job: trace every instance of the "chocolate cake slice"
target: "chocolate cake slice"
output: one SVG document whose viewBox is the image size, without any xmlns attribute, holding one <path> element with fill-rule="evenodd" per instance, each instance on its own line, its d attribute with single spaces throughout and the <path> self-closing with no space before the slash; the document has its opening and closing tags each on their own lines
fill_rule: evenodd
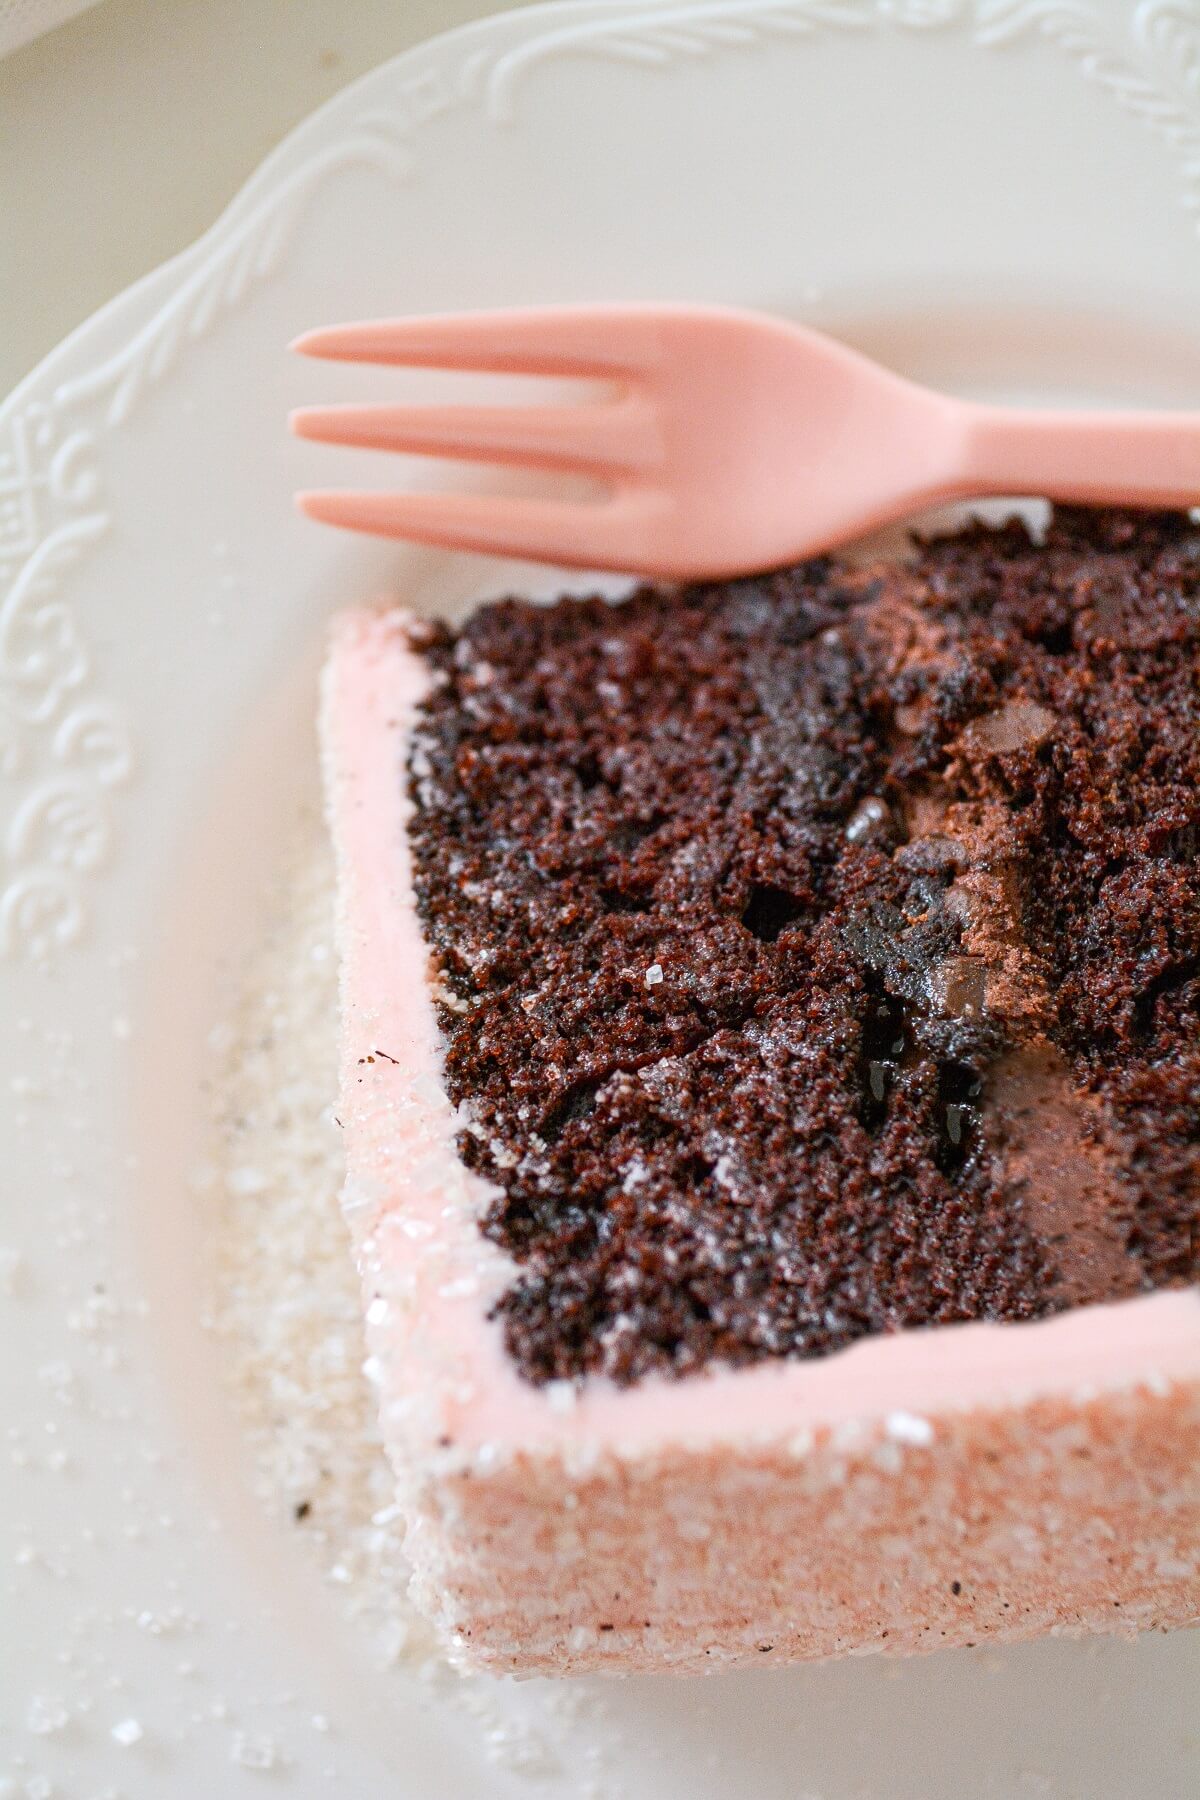
<svg viewBox="0 0 1200 1800">
<path fill-rule="evenodd" d="M 348 1212 L 367 1289 L 368 1324 L 421 1597 L 467 1661 L 520 1669 L 672 1667 L 926 1647 L 1037 1632 L 1176 1624 L 1200 1616 L 1200 584 L 1200 532 L 1184 517 L 1061 512 L 1040 544 L 1020 525 L 968 528 L 892 565 L 821 562 L 728 584 L 542 607 L 513 599 L 480 608 L 458 632 L 394 615 L 351 615 L 338 627 L 323 725 L 342 902 Z"/>
</svg>

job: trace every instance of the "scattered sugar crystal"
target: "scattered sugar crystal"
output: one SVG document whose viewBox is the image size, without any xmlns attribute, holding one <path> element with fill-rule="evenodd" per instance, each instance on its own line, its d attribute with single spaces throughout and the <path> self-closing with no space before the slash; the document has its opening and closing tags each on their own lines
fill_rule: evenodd
<svg viewBox="0 0 1200 1800">
<path fill-rule="evenodd" d="M 888 810 L 886 805 L 880 798 L 873 796 L 865 799 L 858 806 L 845 826 L 844 836 L 852 843 L 858 843 L 887 818 Z"/>
<path fill-rule="evenodd" d="M 485 1748 L 491 1761 L 522 1776 L 543 1779 L 561 1771 L 558 1759 L 550 1750 L 540 1735 L 525 1722 L 517 1720 L 502 1720 L 485 1730 Z"/>
<path fill-rule="evenodd" d="M 927 1447 L 934 1441 L 933 1425 L 925 1418 L 903 1411 L 893 1411 L 886 1416 L 885 1429 L 888 1436 L 896 1442 L 915 1447 Z"/>
<path fill-rule="evenodd" d="M 1196 1564 L 1192 1560 L 1163 1556 L 1156 1557 L 1155 1566 L 1155 1573 L 1163 1579 L 1185 1581 L 1191 1580 L 1196 1574 Z"/>
<path fill-rule="evenodd" d="M 450 1299 L 470 1297 L 478 1292 L 478 1280 L 473 1277 L 467 1276 L 458 1278 L 445 1284 L 438 1290 L 440 1297 Z"/>
<path fill-rule="evenodd" d="M 368 1306 L 366 1312 L 366 1319 L 368 1324 L 375 1325 L 382 1324 L 388 1316 L 389 1310 L 388 1302 L 381 1297 L 375 1297 Z"/>
<path fill-rule="evenodd" d="M 26 1714 L 26 1724 L 29 1731 L 37 1735 L 51 1735 L 64 1729 L 69 1722 L 69 1711 L 64 1701 L 56 1695 L 34 1694 L 29 1701 Z"/>
<path fill-rule="evenodd" d="M 267 1734 L 239 1731 L 234 1733 L 230 1749 L 230 1760 L 237 1765 L 247 1769 L 264 1772 L 274 1769 L 279 1762 L 279 1752 L 275 1740 Z"/>
<path fill-rule="evenodd" d="M 337 1199 L 344 1183 L 343 1132 L 328 1125 L 337 1091 L 337 976 L 335 959 L 314 957 L 313 947 L 331 942 L 333 867 L 322 824 L 315 815 L 279 880 L 270 923 L 232 996 L 217 997 L 226 1023 L 212 1039 L 211 1126 L 202 1182 L 196 1184 L 213 1239 L 209 1314 L 230 1395 L 255 1454 L 261 1495 L 275 1518 L 295 1519 L 296 1551 L 310 1556 L 380 1667 L 401 1667 L 484 1734 L 505 1703 L 492 1679 L 451 1676 L 427 1624 L 412 1608 L 395 1480 L 380 1445 L 376 1395 L 362 1375 L 364 1351 L 358 1284 Z M 411 1245 L 433 1238 L 437 1225 L 422 1217 L 383 1221 L 379 1185 L 360 1180 L 347 1199 L 369 1224 L 367 1261 L 387 1254 L 385 1230 L 393 1230 L 396 1253 L 416 1262 Z M 448 1188 L 440 1168 L 434 1204 L 454 1219 L 474 1200 L 472 1191 Z M 419 1097 L 422 1104 L 445 1099 L 439 1082 L 430 1078 Z M 554 1723 L 538 1732 L 554 1754 L 562 1727 Z M 263 1186 L 233 1178 L 246 1169 L 262 1177 Z M 484 1447 L 479 1467 L 496 1460 L 495 1446 Z M 196 1671 L 191 1662 L 171 1665 L 179 1674 Z M 396 1418 L 406 1416 L 408 1402 L 396 1399 Z M 397 1311 L 399 1295 L 389 1286 L 388 1303 Z"/>
<path fill-rule="evenodd" d="M 664 979 L 663 969 L 659 963 L 655 961 L 645 972 L 645 985 L 650 988 L 662 983 Z"/>
<path fill-rule="evenodd" d="M 111 1737 L 121 1747 L 132 1747 L 144 1738 L 144 1728 L 136 1718 L 130 1717 L 115 1724 L 111 1729 Z"/>
<path fill-rule="evenodd" d="M 269 1184 L 266 1176 L 255 1167 L 248 1165 L 233 1169 L 226 1180 L 231 1193 L 236 1197 L 251 1197 L 265 1192 Z"/>
<path fill-rule="evenodd" d="M 62 1406 L 73 1406 L 78 1398 L 77 1375 L 71 1364 L 64 1359 L 56 1359 L 41 1366 L 38 1371 L 38 1379 L 51 1390 L 55 1398 Z"/>
<path fill-rule="evenodd" d="M 93 1292 L 84 1302 L 82 1306 L 69 1313 L 67 1319 L 68 1329 L 77 1334 L 93 1337 L 109 1332 L 120 1314 L 120 1308 L 110 1295 L 105 1292 Z"/>
</svg>

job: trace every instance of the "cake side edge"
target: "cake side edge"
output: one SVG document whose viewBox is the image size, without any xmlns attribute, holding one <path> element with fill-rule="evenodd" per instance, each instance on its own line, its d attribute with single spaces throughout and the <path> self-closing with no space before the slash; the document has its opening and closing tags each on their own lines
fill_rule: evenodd
<svg viewBox="0 0 1200 1800">
<path fill-rule="evenodd" d="M 1056 1630 L 1134 1629 L 1192 1621 L 1200 1609 L 1200 1332 L 1182 1374 L 1132 1368 L 1130 1384 L 969 1406 L 944 1406 L 785 1430 L 789 1398 L 829 1380 L 815 1365 L 721 1375 L 722 1403 L 778 1388 L 765 1432 L 699 1441 L 680 1426 L 653 1445 L 656 1418 L 699 1419 L 717 1398 L 709 1380 L 572 1398 L 521 1387 L 497 1359 L 498 1330 L 480 1323 L 508 1268 L 474 1225 L 491 1192 L 457 1157 L 429 979 L 412 986 L 413 951 L 427 959 L 406 880 L 404 746 L 422 692 L 420 659 L 403 644 L 403 615 L 350 614 L 338 626 L 322 704 L 326 779 L 339 862 L 339 944 L 343 959 L 343 1109 L 350 1168 L 344 1204 L 359 1261 L 384 1432 L 408 1520 L 415 1596 L 458 1658 L 474 1666 L 537 1672 L 711 1667 L 714 1662 L 791 1661 L 878 1650 L 906 1651 Z M 339 666 L 365 654 L 388 692 L 364 759 L 382 750 L 398 858 L 371 901 L 345 839 L 345 820 L 360 802 L 331 718 Z M 480 1417 L 480 1386 L 500 1394 L 491 1422 L 509 1421 L 504 1439 L 461 1432 Z M 398 972 L 380 951 L 400 931 L 413 940 Z M 1036 1580 L 1043 1598 L 1013 1600 Z"/>
</svg>

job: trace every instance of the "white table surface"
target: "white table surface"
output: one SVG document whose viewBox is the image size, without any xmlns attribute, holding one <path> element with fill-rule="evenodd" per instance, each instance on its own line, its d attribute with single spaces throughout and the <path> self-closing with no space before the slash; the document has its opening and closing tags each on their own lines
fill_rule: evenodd
<svg viewBox="0 0 1200 1800">
<path fill-rule="evenodd" d="M 307 113 L 367 69 L 439 31 L 518 4 L 521 0 L 105 0 L 85 14 L 0 61 L 0 396 L 8 392 L 64 335 L 127 285 L 193 240 L 210 224 L 269 150 Z"/>
</svg>

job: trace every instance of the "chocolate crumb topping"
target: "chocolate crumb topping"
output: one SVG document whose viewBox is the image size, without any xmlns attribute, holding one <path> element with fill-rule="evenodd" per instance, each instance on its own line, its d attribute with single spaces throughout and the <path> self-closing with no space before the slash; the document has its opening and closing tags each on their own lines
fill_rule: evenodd
<svg viewBox="0 0 1200 1800">
<path fill-rule="evenodd" d="M 411 748 L 412 840 L 419 911 L 436 960 L 449 1092 L 463 1110 L 462 1157 L 501 1190 L 482 1227 L 520 1266 L 497 1308 L 513 1362 L 527 1380 L 688 1373 L 710 1363 L 825 1355 L 867 1334 L 968 1319 L 1022 1320 L 1200 1278 L 1200 533 L 1185 516 L 1062 510 L 1039 545 L 1018 522 L 919 544 L 914 563 L 854 568 L 826 559 L 735 583 L 541 607 L 508 599 L 422 637 L 434 680 Z"/>
</svg>

